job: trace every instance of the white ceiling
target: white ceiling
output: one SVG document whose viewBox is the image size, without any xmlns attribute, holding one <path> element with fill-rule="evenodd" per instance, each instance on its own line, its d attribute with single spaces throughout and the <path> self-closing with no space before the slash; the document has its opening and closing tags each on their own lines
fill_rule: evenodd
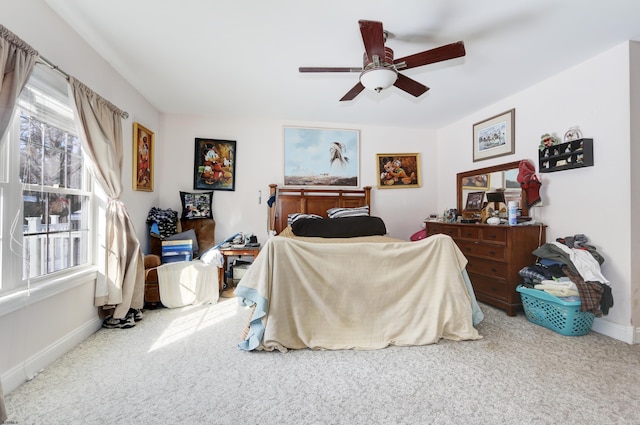
<svg viewBox="0 0 640 425">
<path fill-rule="evenodd" d="M 640 0 L 325 0 L 311 2 L 302 0 L 256 0 L 234 1 L 208 0 L 44 0 L 127 80 L 160 111 L 168 113 L 279 119 L 286 121 L 313 121 L 407 127 L 438 128 L 523 89 L 627 40 L 640 40 Z M 299 74 L 298 66 L 361 67 L 363 49 L 358 19 L 383 21 L 384 29 L 392 34 L 386 45 L 394 50 L 398 58 L 460 40 L 465 41 L 466 57 L 400 72 L 432 88 L 417 99 L 394 87 L 379 93 L 365 91 L 349 102 L 338 101 L 358 80 L 358 73 Z"/>
</svg>

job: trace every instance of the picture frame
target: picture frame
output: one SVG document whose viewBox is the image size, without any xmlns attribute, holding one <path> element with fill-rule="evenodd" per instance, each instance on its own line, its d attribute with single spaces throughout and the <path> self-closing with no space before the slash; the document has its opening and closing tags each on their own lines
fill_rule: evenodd
<svg viewBox="0 0 640 425">
<path fill-rule="evenodd" d="M 517 178 L 519 173 L 519 169 L 512 169 L 510 170 L 503 171 L 504 177 L 503 187 L 507 190 L 514 190 L 512 189 L 521 190 L 521 184 L 517 180 Z"/>
<path fill-rule="evenodd" d="M 420 153 L 385 153 L 376 155 L 378 182 L 378 188 L 382 189 L 393 188 L 416 188 L 421 187 Z"/>
<path fill-rule="evenodd" d="M 515 153 L 515 108 L 473 124 L 473 160 L 474 162 L 511 154 Z"/>
<path fill-rule="evenodd" d="M 208 190 L 235 191 L 237 150 L 236 141 L 206 138 L 195 138 L 194 155 L 193 188 L 197 190 Z"/>
<path fill-rule="evenodd" d="M 489 190 L 490 187 L 491 175 L 487 173 L 466 177 L 462 178 L 462 190 Z"/>
<path fill-rule="evenodd" d="M 485 193 L 486 192 L 481 191 L 477 192 L 472 192 L 468 193 L 465 207 L 465 211 L 478 211 L 482 210 Z"/>
<path fill-rule="evenodd" d="M 456 208 L 449 208 L 451 209 L 447 209 L 444 211 L 444 215 L 443 217 L 445 222 L 450 223 L 456 223 L 458 214 Z"/>
<path fill-rule="evenodd" d="M 351 187 L 360 187 L 360 181 L 360 131 L 353 129 L 333 129 L 285 126 L 283 130 L 284 152 L 284 186 Z"/>
<path fill-rule="evenodd" d="M 132 144 L 133 148 L 133 171 L 132 175 L 133 185 L 133 190 L 153 192 L 154 180 L 154 167 L 155 137 L 154 132 L 143 126 L 137 122 L 133 122 L 133 140 Z"/>
</svg>

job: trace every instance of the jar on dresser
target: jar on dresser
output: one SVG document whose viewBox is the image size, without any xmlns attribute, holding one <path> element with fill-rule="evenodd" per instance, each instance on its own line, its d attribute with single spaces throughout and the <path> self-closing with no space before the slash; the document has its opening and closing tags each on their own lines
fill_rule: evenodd
<svg viewBox="0 0 640 425">
<path fill-rule="evenodd" d="M 510 316 L 514 316 L 521 307 L 521 298 L 516 289 L 521 280 L 519 272 L 522 268 L 534 264 L 537 259 L 532 253 L 536 248 L 545 243 L 546 225 L 498 225 L 455 223 L 426 222 L 426 232 L 428 237 L 434 234 L 445 234 L 451 236 L 468 261 L 467 269 L 477 300 L 504 310 Z"/>
</svg>

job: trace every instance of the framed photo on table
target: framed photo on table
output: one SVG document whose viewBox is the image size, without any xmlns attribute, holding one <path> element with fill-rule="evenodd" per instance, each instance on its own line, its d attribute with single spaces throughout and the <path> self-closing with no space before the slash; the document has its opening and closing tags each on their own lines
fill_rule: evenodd
<svg viewBox="0 0 640 425">
<path fill-rule="evenodd" d="M 133 128 L 133 190 L 153 192 L 154 174 L 154 133 L 138 123 L 134 121 Z"/>
<path fill-rule="evenodd" d="M 485 192 L 470 192 L 467 196 L 466 206 L 465 207 L 465 211 L 478 211 L 482 210 Z"/>
<path fill-rule="evenodd" d="M 473 127 L 473 162 L 515 153 L 515 109 L 511 109 L 500 114 L 474 124 Z"/>
</svg>

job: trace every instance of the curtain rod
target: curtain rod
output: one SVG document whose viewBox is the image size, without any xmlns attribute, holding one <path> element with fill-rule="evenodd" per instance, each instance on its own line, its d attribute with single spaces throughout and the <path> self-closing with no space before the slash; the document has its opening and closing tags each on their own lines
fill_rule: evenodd
<svg viewBox="0 0 640 425">
<path fill-rule="evenodd" d="M 57 72 L 61 75 L 68 81 L 70 80 L 70 76 L 56 65 L 55 65 L 51 62 L 42 56 L 38 56 L 38 61 L 49 67 L 53 70 Z M 124 120 L 125 119 L 129 118 L 129 114 L 125 111 L 121 111 L 121 116 Z"/>
</svg>

